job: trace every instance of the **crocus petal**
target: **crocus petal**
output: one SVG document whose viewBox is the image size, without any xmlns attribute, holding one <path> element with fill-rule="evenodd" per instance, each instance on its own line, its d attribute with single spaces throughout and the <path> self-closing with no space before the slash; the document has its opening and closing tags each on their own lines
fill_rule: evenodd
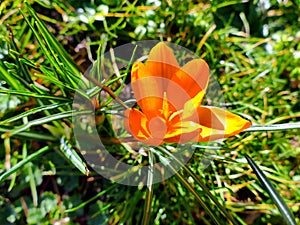
<svg viewBox="0 0 300 225">
<path fill-rule="evenodd" d="M 152 48 L 149 54 L 146 64 L 147 69 L 148 69 L 153 76 L 157 76 L 169 79 L 174 75 L 179 68 L 179 66 L 177 61 L 171 48 L 170 48 L 163 42 L 161 42 Z"/>
<path fill-rule="evenodd" d="M 161 108 L 163 96 L 163 83 L 162 79 L 157 77 L 153 77 L 144 64 L 140 62 L 133 64 L 131 72 L 132 85 L 132 89 L 138 104 L 143 112 L 151 117 L 159 115 L 159 109 Z"/>
<path fill-rule="evenodd" d="M 148 120 L 144 114 L 138 110 L 134 108 L 130 109 L 127 109 L 124 113 L 125 116 L 124 121 L 124 126 L 126 130 L 130 133 L 136 138 L 140 140 L 147 140 L 150 136 L 150 134 L 148 128 Z"/>
<path fill-rule="evenodd" d="M 124 113 L 125 116 L 124 121 L 124 128 L 136 138 L 136 139 L 141 141 L 149 145 L 156 146 L 163 144 L 163 140 L 167 131 L 167 127 L 163 119 L 159 117 L 154 118 L 149 121 L 145 115 L 141 112 L 138 110 L 134 108 L 130 109 L 127 109 Z"/>
<path fill-rule="evenodd" d="M 149 130 L 151 134 L 151 136 L 146 140 L 144 140 L 144 143 L 154 146 L 158 146 L 164 143 L 164 137 L 167 131 L 167 126 L 164 119 L 160 117 L 154 117 L 156 118 L 152 118 L 149 122 Z"/>
<path fill-rule="evenodd" d="M 165 142 L 174 143 L 185 143 L 193 140 L 197 137 L 198 137 L 201 131 L 201 126 L 198 124 L 191 121 L 180 121 L 173 125 L 168 129 L 168 133 L 165 136 L 164 140 Z"/>
<path fill-rule="evenodd" d="M 133 65 L 131 73 L 132 83 L 131 83 L 134 94 L 138 104 L 145 115 L 147 115 L 148 119 L 155 117 L 160 115 L 160 111 L 162 108 L 162 101 L 166 92 L 166 88 L 169 84 L 170 80 L 163 77 L 155 76 L 151 74 L 156 72 L 154 68 L 152 69 L 155 71 L 150 71 L 148 66 L 140 62 Z M 180 93 L 180 88 L 177 84 L 175 90 L 176 88 L 175 96 L 179 95 L 186 98 L 179 103 L 178 98 L 170 95 L 174 93 L 168 93 L 168 100 L 171 100 L 174 106 L 169 109 L 174 108 L 182 107 L 182 101 L 188 99 L 187 94 L 183 93 Z M 175 101 L 173 100 L 175 97 Z M 168 66 L 165 67 L 168 68 Z"/>
<path fill-rule="evenodd" d="M 182 120 L 187 121 L 193 121 L 197 123 L 199 123 L 199 117 L 198 112 L 199 106 L 202 101 L 205 94 L 205 92 L 204 91 L 200 91 L 195 97 L 187 101 L 184 105 L 182 116 Z"/>
<path fill-rule="evenodd" d="M 152 75 L 149 70 L 147 70 L 145 65 L 141 62 L 135 62 L 132 67 L 131 70 L 131 82 L 134 82 L 139 79 L 146 77 L 152 76 Z"/>
<path fill-rule="evenodd" d="M 187 101 L 191 100 L 191 96 L 189 94 L 182 86 L 184 84 L 179 85 L 179 84 L 171 80 L 169 80 L 167 85 L 168 87 L 166 92 L 167 94 L 168 101 L 169 101 L 175 106 L 176 110 L 177 111 L 178 111 L 183 109 Z M 200 103 L 197 104 L 197 105 L 198 106 Z M 202 102 L 202 99 L 201 100 Z"/>
<path fill-rule="evenodd" d="M 164 79 L 158 77 L 154 77 L 146 67 L 143 63 L 139 62 L 133 65 L 131 72 L 131 83 L 134 94 L 137 100 L 139 100 L 145 97 L 152 96 L 163 98 L 163 90 L 162 86 L 163 86 Z"/>
<path fill-rule="evenodd" d="M 209 68 L 207 64 L 204 60 L 200 59 L 194 59 L 185 64 L 180 70 L 178 70 L 176 74 L 172 77 L 172 81 L 175 82 L 183 88 L 189 95 L 192 98 L 200 92 L 206 89 L 208 85 L 210 72 L 209 73 Z"/>
<path fill-rule="evenodd" d="M 201 106 L 197 109 L 199 120 L 200 125 L 202 125 L 202 130 L 199 137 L 198 141 L 202 142 L 203 141 L 210 141 L 235 135 L 239 133 L 245 129 L 251 127 L 251 122 L 236 115 L 220 108 L 205 106 Z"/>
<path fill-rule="evenodd" d="M 152 137 L 154 138 L 163 140 L 164 137 L 167 131 L 167 126 L 165 120 L 160 117 L 154 117 L 156 118 L 152 118 L 149 122 L 149 130 L 151 134 Z"/>
<path fill-rule="evenodd" d="M 216 140 L 225 138 L 224 132 L 223 130 L 219 130 L 210 128 L 203 126 L 201 132 L 201 134 L 195 140 L 195 141 L 200 142 L 207 142 Z"/>
</svg>

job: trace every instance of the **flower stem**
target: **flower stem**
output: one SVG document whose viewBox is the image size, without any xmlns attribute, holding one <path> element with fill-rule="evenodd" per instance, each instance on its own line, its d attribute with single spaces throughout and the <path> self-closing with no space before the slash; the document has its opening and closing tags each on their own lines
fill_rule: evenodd
<svg viewBox="0 0 300 225">
<path fill-rule="evenodd" d="M 86 74 L 85 77 L 96 85 L 102 89 L 106 92 L 115 100 L 126 109 L 130 108 L 122 101 L 122 100 L 118 98 L 110 88 L 100 82 L 94 78 Z"/>
</svg>

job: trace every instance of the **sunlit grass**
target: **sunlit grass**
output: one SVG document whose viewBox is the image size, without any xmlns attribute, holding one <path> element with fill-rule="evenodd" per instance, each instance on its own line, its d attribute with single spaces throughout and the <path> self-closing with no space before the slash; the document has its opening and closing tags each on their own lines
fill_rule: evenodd
<svg viewBox="0 0 300 225">
<path fill-rule="evenodd" d="M 54 1 L 51 6 L 42 1 L 7 1 L 0 3 L 0 89 L 1 111 L 0 130 L 2 142 L 0 142 L 0 205 L 0 224 L 50 224 L 66 221 L 70 224 L 177 224 L 268 224 L 282 224 L 284 219 L 272 200 L 269 192 L 259 181 L 249 165 L 245 156 L 249 155 L 266 175 L 299 222 L 300 190 L 299 158 L 300 150 L 299 119 L 300 47 L 299 43 L 300 35 L 299 30 L 300 4 L 295 2 L 270 2 L 270 8 L 260 2 L 227 2 L 217 1 L 196 3 L 189 1 L 185 4 L 175 1 L 149 2 L 136 1 L 132 3 L 125 1 L 102 2 Z M 202 145 L 198 147 L 189 163 L 174 176 L 163 182 L 146 187 L 129 187 L 110 182 L 95 173 L 83 160 L 72 135 L 72 102 L 78 83 L 87 67 L 109 49 L 132 41 L 150 39 L 168 41 L 179 44 L 193 51 L 208 62 L 211 72 L 221 86 L 227 109 L 252 121 L 253 127 L 235 137 L 226 139 L 218 148 Z M 130 158 L 130 153 L 113 145 L 110 150 L 126 160 Z M 113 99 L 109 98 L 99 106 L 103 111 L 108 108 Z M 203 150 L 207 153 L 210 163 L 203 165 Z M 100 123 L 100 131 L 105 133 L 107 123 Z M 88 93 L 81 92 L 84 98 L 89 99 Z"/>
</svg>

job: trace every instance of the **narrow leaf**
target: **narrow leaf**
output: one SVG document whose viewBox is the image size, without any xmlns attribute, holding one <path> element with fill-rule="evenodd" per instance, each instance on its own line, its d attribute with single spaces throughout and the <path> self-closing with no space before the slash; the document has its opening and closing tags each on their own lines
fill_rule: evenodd
<svg viewBox="0 0 300 225">
<path fill-rule="evenodd" d="M 5 137 L 3 136 L 9 137 L 14 135 L 18 133 L 26 130 L 33 126 L 40 125 L 57 120 L 65 118 L 71 117 L 74 115 L 80 115 L 85 114 L 90 112 L 91 111 L 83 110 L 85 111 L 76 112 L 73 110 L 69 110 L 71 111 L 66 111 L 64 112 L 51 115 L 47 116 L 34 120 L 32 120 L 27 123 L 21 125 L 12 129 L 8 132 L 5 134 L 1 136 Z"/>
<path fill-rule="evenodd" d="M 0 75 L 1 79 L 5 80 L 12 89 L 18 90 L 23 89 L 23 86 L 21 86 L 18 80 L 14 79 L 14 77 L 8 72 L 6 67 L 5 67 L 3 62 L 1 60 L 0 63 Z"/>
<path fill-rule="evenodd" d="M 287 130 L 296 129 L 300 129 L 300 123 L 284 123 L 286 124 L 282 124 L 264 125 L 258 125 L 252 126 L 249 128 L 243 131 L 243 132 L 247 132 L 264 131 L 274 131 Z"/>
<path fill-rule="evenodd" d="M 255 173 L 261 184 L 268 193 L 274 203 L 278 208 L 286 224 L 291 225 L 296 225 L 296 223 L 295 219 L 293 215 L 290 211 L 280 194 L 279 194 L 270 181 L 263 172 L 250 157 L 246 154 L 245 157 L 247 160 L 252 169 Z"/>
<path fill-rule="evenodd" d="M 32 92 L 27 91 L 11 90 L 1 90 L 0 88 L 0 93 L 15 95 L 25 96 L 29 97 L 38 98 L 46 99 L 50 99 L 58 101 L 70 101 L 70 99 L 62 97 L 56 96 L 47 95 L 39 94 Z"/>
<path fill-rule="evenodd" d="M 28 140 L 45 141 L 57 141 L 58 139 L 52 135 L 30 131 L 24 131 L 15 135 L 16 137 L 25 139 L 26 140 L 30 139 Z M 11 128 L 11 127 L 4 126 L 0 126 L 0 133 L 6 133 L 10 132 Z"/>
<path fill-rule="evenodd" d="M 152 201 L 153 197 L 153 173 L 154 161 L 155 159 L 152 151 L 149 151 L 149 156 L 150 168 L 148 171 L 147 188 L 146 192 L 146 196 L 144 210 L 142 225 L 148 225 L 150 220 L 151 210 Z"/>
<path fill-rule="evenodd" d="M 0 184 L 8 177 L 12 174 L 16 172 L 20 169 L 25 165 L 30 162 L 31 162 L 35 159 L 39 157 L 48 151 L 52 149 L 53 145 L 49 145 L 51 146 L 46 146 L 42 148 L 25 158 L 19 162 L 8 171 L 0 175 Z"/>
<path fill-rule="evenodd" d="M 220 225 L 224 224 L 224 221 L 219 218 L 217 218 L 217 216 L 213 211 L 213 209 L 210 204 L 206 204 L 205 202 L 193 186 L 189 183 L 187 179 L 178 172 L 165 157 L 163 157 L 161 153 L 152 148 L 152 151 L 159 157 L 161 162 L 163 163 L 166 168 L 167 169 L 168 169 L 173 173 L 174 173 L 180 183 L 193 195 L 194 195 L 197 201 L 201 206 L 207 214 L 212 220 L 216 225 Z M 163 148 L 161 146 L 160 150 L 162 150 L 170 156 L 172 155 L 167 153 L 169 152 Z"/>
<path fill-rule="evenodd" d="M 194 172 L 189 168 L 185 165 L 179 160 L 171 153 L 164 148 L 160 148 L 161 151 L 165 153 L 170 157 L 173 159 L 182 167 L 183 171 L 184 171 L 192 177 L 203 190 L 207 195 L 214 203 L 223 214 L 232 224 L 237 225 L 237 223 L 233 217 L 232 216 L 232 215 L 227 212 L 224 206 L 221 205 L 221 204 L 211 192 L 209 189 Z M 208 146 L 204 146 L 207 147 L 208 149 Z"/>
<path fill-rule="evenodd" d="M 60 149 L 61 151 L 64 155 L 79 171 L 88 176 L 89 175 L 89 171 L 86 164 L 85 163 L 81 158 L 76 151 L 71 145 L 66 138 L 67 137 L 61 137 L 60 142 Z"/>
<path fill-rule="evenodd" d="M 67 52 L 60 44 L 46 26 L 39 18 L 35 12 L 26 1 L 25 5 L 26 4 L 28 10 L 31 15 L 35 20 L 37 22 L 36 26 L 37 25 L 42 34 L 45 41 L 49 43 L 54 51 L 60 59 L 63 64 L 69 68 L 72 73 L 77 75 L 78 74 L 80 73 L 69 54 Z"/>
<path fill-rule="evenodd" d="M 15 121 L 23 118 L 46 110 L 53 109 L 66 105 L 66 103 L 61 103 L 63 104 L 56 104 L 46 105 L 34 108 L 17 115 L 9 118 L 3 121 L 0 121 L 0 125 L 4 125 Z"/>
<path fill-rule="evenodd" d="M 98 193 L 86 201 L 81 203 L 78 205 L 72 208 L 68 209 L 65 210 L 65 213 L 68 213 L 76 211 L 84 207 L 90 203 L 94 201 L 105 194 L 111 191 L 111 190 L 115 190 L 118 184 L 116 183 L 113 184 L 109 187 Z"/>
</svg>

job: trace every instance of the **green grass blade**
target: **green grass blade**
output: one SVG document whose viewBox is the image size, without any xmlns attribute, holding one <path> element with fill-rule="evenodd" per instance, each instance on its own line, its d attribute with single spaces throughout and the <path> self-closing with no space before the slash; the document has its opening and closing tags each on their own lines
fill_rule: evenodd
<svg viewBox="0 0 300 225">
<path fill-rule="evenodd" d="M 215 224 L 220 225 L 224 223 L 222 222 L 221 222 L 220 218 L 217 218 L 210 205 L 207 205 L 203 200 L 199 194 L 188 181 L 187 178 L 183 177 L 166 159 L 162 156 L 160 152 L 159 152 L 154 149 L 151 150 L 161 159 L 161 162 L 167 162 L 163 164 L 165 164 L 166 168 L 170 169 L 175 175 L 178 179 L 179 182 L 193 195 L 194 195 L 198 202 L 211 219 L 213 220 Z M 168 151 L 161 147 L 159 149 L 166 153 Z M 169 153 L 168 156 L 170 156 L 173 158 L 176 158 L 171 156 L 171 155 L 173 154 Z"/>
<path fill-rule="evenodd" d="M 65 210 L 66 213 L 68 213 L 76 211 L 84 207 L 95 200 L 107 193 L 116 188 L 117 184 L 115 184 L 117 183 L 113 184 L 108 188 L 107 188 L 104 190 L 100 192 L 91 198 L 84 202 L 83 202 L 80 204 L 72 208 Z"/>
<path fill-rule="evenodd" d="M 59 139 L 55 137 L 54 136 L 43 133 L 39 133 L 30 131 L 24 131 L 15 135 L 16 137 L 21 138 L 26 140 L 30 139 L 28 140 L 45 141 L 56 141 Z M 0 133 L 7 133 L 11 130 L 10 126 L 9 128 L 4 126 L 0 126 Z"/>
<path fill-rule="evenodd" d="M 42 35 L 43 33 L 43 38 L 47 41 L 55 53 L 59 58 L 65 67 L 69 69 L 72 73 L 77 75 L 80 74 L 79 70 L 78 70 L 69 54 L 66 51 L 55 38 L 49 31 L 45 25 L 39 18 L 34 11 L 30 6 L 28 3 L 25 3 L 28 10 L 31 15 L 35 20 L 37 22 L 37 26 L 38 26 L 41 32 Z"/>
<path fill-rule="evenodd" d="M 233 224 L 237 225 L 237 223 L 232 216 L 226 210 L 215 197 L 208 188 L 194 172 L 186 166 L 179 160 L 171 153 L 164 148 L 160 148 L 161 150 L 173 159 L 179 164 L 181 165 L 183 170 L 192 177 L 203 190 L 208 196 L 216 205 L 218 208 L 228 220 L 230 220 L 232 223 Z M 209 146 L 204 146 L 207 147 Z"/>
<path fill-rule="evenodd" d="M 52 115 L 46 116 L 42 118 L 30 121 L 27 123 L 19 126 L 9 131 L 2 135 L 4 137 L 9 137 L 14 135 L 18 133 L 26 130 L 33 126 L 46 124 L 46 123 L 61 119 L 70 117 L 74 115 L 79 115 L 89 113 L 91 112 L 86 110 L 84 111 L 76 112 L 73 110 L 70 111 L 66 111 L 61 113 L 59 113 Z"/>
<path fill-rule="evenodd" d="M 35 159 L 39 157 L 45 153 L 51 150 L 53 150 L 52 149 L 54 145 L 48 145 L 50 146 L 46 146 L 38 150 L 24 159 L 19 162 L 8 171 L 4 173 L 0 176 L 0 184 L 8 177 L 12 174 L 16 172 L 20 169 L 25 165 L 30 162 L 31 162 Z"/>
<path fill-rule="evenodd" d="M 20 11 L 24 19 L 29 26 L 38 42 L 41 49 L 50 63 L 55 69 L 60 79 L 64 81 L 69 84 L 75 88 L 80 80 L 80 76 L 75 76 L 80 74 L 79 70 L 78 70 L 70 57 L 67 53 L 49 31 L 43 23 L 37 16 L 30 6 L 27 4 L 28 11 L 34 19 L 33 23 L 29 21 L 24 12 L 21 9 Z"/>
<path fill-rule="evenodd" d="M 36 183 L 34 173 L 32 169 L 33 165 L 31 162 L 23 169 L 27 171 L 27 175 L 29 176 L 29 185 L 31 192 L 31 194 L 33 202 L 34 207 L 37 207 L 38 203 L 38 196 Z M 28 154 L 27 149 L 27 142 L 23 143 L 22 152 L 22 158 L 24 159 L 26 158 Z"/>
<path fill-rule="evenodd" d="M 197 200 L 205 211 L 209 216 L 215 223 L 216 225 L 220 225 L 224 223 L 221 223 L 220 218 L 217 218 L 212 209 L 203 201 L 201 197 L 197 192 L 192 186 L 192 185 L 188 183 L 187 179 L 184 177 L 179 173 L 170 165 L 169 164 L 169 168 L 175 172 L 175 175 L 182 184 L 186 187 L 189 192 L 195 196 Z"/>
<path fill-rule="evenodd" d="M 64 155 L 79 171 L 85 175 L 89 176 L 89 171 L 86 164 L 85 163 L 81 158 L 76 151 L 70 144 L 66 138 L 67 137 L 61 137 L 60 142 L 60 149 L 61 151 Z"/>
<path fill-rule="evenodd" d="M 293 215 L 290 211 L 283 199 L 278 192 L 274 187 L 270 181 L 256 163 L 247 155 L 245 155 L 245 157 L 262 185 L 264 188 L 268 193 L 274 203 L 278 208 L 286 224 L 291 225 L 296 225 L 296 223 L 295 219 Z"/>
<path fill-rule="evenodd" d="M 67 103 L 63 103 L 61 104 L 54 104 L 42 106 L 31 109 L 24 112 L 20 114 L 13 117 L 11 117 L 5 120 L 0 122 L 0 125 L 4 125 L 15 121 L 23 118 L 27 116 L 29 116 L 46 110 L 55 109 L 62 106 L 67 105 Z"/>
<path fill-rule="evenodd" d="M 149 161 L 150 165 L 148 173 L 147 186 L 145 203 L 143 215 L 142 225 L 148 225 L 150 220 L 151 211 L 151 207 L 153 196 L 153 172 L 154 160 L 154 156 L 152 151 L 149 151 Z"/>
<path fill-rule="evenodd" d="M 17 75 L 21 76 L 26 82 L 30 84 L 33 83 L 29 70 L 27 66 L 28 65 L 21 64 L 19 61 L 19 54 L 16 54 L 16 57 L 15 62 L 17 66 L 17 67 L 20 71 L 22 73 Z M 20 52 L 16 43 L 12 32 L 11 31 L 12 38 L 10 38 L 11 49 L 16 52 L 18 53 Z"/>
<path fill-rule="evenodd" d="M 284 124 L 263 125 L 258 125 L 252 126 L 249 128 L 243 131 L 244 132 L 264 131 L 276 131 L 285 130 L 296 129 L 300 129 L 300 123 L 286 123 Z"/>
<path fill-rule="evenodd" d="M 22 87 L 19 83 L 18 80 L 17 80 L 12 76 L 11 75 L 8 71 L 7 73 L 7 68 L 5 67 L 3 62 L 0 59 L 0 75 L 1 79 L 5 80 L 12 89 L 18 90 L 22 89 Z"/>
<path fill-rule="evenodd" d="M 77 88 L 77 87 L 70 86 L 68 83 L 64 83 L 64 82 L 57 79 L 57 77 L 52 76 L 49 71 L 45 70 L 45 67 L 41 66 L 40 67 L 41 71 L 46 75 L 36 74 L 35 73 L 35 77 L 41 78 L 45 81 L 49 81 L 54 84 L 55 84 L 63 90 L 69 89 L 70 90 L 73 92 L 77 92 L 82 96 L 83 96 L 88 99 L 90 99 L 82 90 Z"/>
<path fill-rule="evenodd" d="M 46 99 L 58 101 L 66 101 L 70 102 L 71 100 L 68 98 L 56 96 L 47 95 L 39 94 L 33 92 L 25 91 L 9 90 L 1 90 L 0 88 L 0 93 L 6 94 L 17 95 L 31 97 L 35 98 Z"/>
<path fill-rule="evenodd" d="M 56 68 L 60 73 L 62 73 L 61 69 L 57 62 L 55 60 L 50 53 L 50 52 L 47 47 L 44 43 L 42 38 L 41 38 L 39 34 L 35 28 L 29 20 L 25 14 L 21 9 L 20 12 L 22 15 L 24 19 L 29 26 L 31 30 L 32 30 L 34 35 L 36 39 L 39 44 L 39 46 L 45 55 L 45 57 L 49 60 L 50 64 Z"/>
</svg>

